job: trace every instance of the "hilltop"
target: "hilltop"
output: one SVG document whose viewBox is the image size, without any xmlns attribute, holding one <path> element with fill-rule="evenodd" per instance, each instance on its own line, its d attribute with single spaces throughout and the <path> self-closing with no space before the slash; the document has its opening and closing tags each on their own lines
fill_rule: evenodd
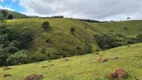
<svg viewBox="0 0 142 80">
<path fill-rule="evenodd" d="M 24 14 L 17 12 L 8 10 L 4 10 L 8 13 L 9 16 L 11 13 L 11 16 L 12 14 L 14 19 L 21 18 L 28 18 L 28 16 Z M 4 9 L 0 9 L 0 14 L 1 12 L 1 11 Z"/>
</svg>

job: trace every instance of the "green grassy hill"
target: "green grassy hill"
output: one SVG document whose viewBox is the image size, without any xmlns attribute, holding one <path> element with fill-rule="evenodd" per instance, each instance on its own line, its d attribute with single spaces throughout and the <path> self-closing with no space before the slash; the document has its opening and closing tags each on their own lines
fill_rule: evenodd
<svg viewBox="0 0 142 80">
<path fill-rule="evenodd" d="M 17 19 L 15 20 L 11 20 L 7 21 L 8 28 L 13 29 L 15 31 L 19 31 L 20 33 L 27 32 L 32 33 L 33 37 L 33 41 L 30 44 L 28 48 L 32 53 L 34 53 L 40 51 L 44 48 L 46 48 L 47 53 L 56 53 L 61 50 L 64 49 L 69 52 L 71 51 L 75 51 L 76 47 L 80 47 L 81 49 L 85 49 L 85 46 L 87 42 L 91 42 L 94 46 L 95 47 L 97 47 L 96 43 L 94 39 L 94 34 L 98 33 L 94 31 L 88 28 L 89 29 L 86 29 L 84 28 L 88 26 L 86 25 L 84 25 L 84 23 L 78 20 L 68 19 Z M 43 22 L 47 20 L 48 21 L 49 21 L 51 28 L 52 29 L 48 31 L 44 31 L 41 25 L 42 25 Z M 76 29 L 76 30 L 74 35 L 71 35 L 70 32 L 70 28 L 73 27 Z M 46 40 L 50 39 L 52 41 L 52 45 L 48 45 L 46 41 Z M 71 54 L 76 54 L 76 52 L 71 52 L 73 53 L 68 53 Z M 84 54 L 84 52 L 79 52 L 82 53 Z M 98 48 L 94 48 L 96 49 Z"/>
<path fill-rule="evenodd" d="M 8 14 L 9 16 L 9 14 L 13 15 L 14 20 L 15 19 L 20 18 L 27 18 L 29 17 L 21 13 L 19 13 L 14 11 L 6 10 Z M 0 14 L 2 10 L 3 9 L 0 9 Z"/>
<path fill-rule="evenodd" d="M 98 55 L 96 55 L 96 53 L 80 56 L 66 58 L 55 60 L 41 62 L 23 65 L 15 66 L 10 66 L 12 69 L 5 71 L 3 71 L 3 68 L 0 68 L 0 80 L 23 80 L 23 78 L 31 74 L 39 74 L 43 75 L 43 79 L 41 80 L 107 80 L 106 75 L 110 72 L 117 67 L 121 67 L 125 69 L 129 74 L 129 78 L 125 80 L 135 80 L 135 76 L 136 77 L 141 80 L 142 78 L 141 73 L 142 75 L 142 63 L 141 65 L 142 57 L 142 43 L 138 43 L 140 44 L 137 44 L 115 48 L 104 51 L 99 52 L 99 55 L 103 55 L 104 58 L 113 58 L 118 57 L 118 59 L 116 60 L 109 60 L 108 62 L 102 63 L 98 63 L 97 60 Z M 12 76 L 11 77 L 3 78 L 4 73 L 5 74 L 12 74 Z M 46 66 L 45 68 L 41 68 L 44 66 Z M 64 60 L 67 59 L 69 60 Z"/>
<path fill-rule="evenodd" d="M 103 39 L 102 35 L 111 35 L 111 37 L 104 36 L 107 41 L 101 40 L 103 41 L 99 43 L 104 43 L 110 42 L 114 47 L 118 47 L 112 44 L 115 44 L 121 46 L 121 44 L 126 45 L 127 43 L 127 37 L 133 39 L 129 39 L 135 41 L 135 37 L 140 34 L 142 34 L 142 21 L 125 21 L 119 22 L 97 23 L 91 23 L 74 19 L 62 18 L 49 18 L 45 19 L 35 18 L 28 18 L 26 19 L 21 19 L 7 20 L 4 26 L 0 31 L 0 38 L 1 42 L 0 49 L 0 53 L 5 53 L 7 54 L 5 50 L 9 51 L 8 55 L 2 59 L 4 63 L 8 63 L 8 60 L 11 61 L 9 65 L 14 64 L 19 64 L 32 62 L 37 62 L 38 63 L 27 64 L 18 66 L 11 66 L 13 69 L 5 71 L 2 71 L 3 68 L 0 68 L 0 80 L 22 80 L 26 76 L 33 73 L 40 74 L 44 76 L 43 80 L 105 80 L 106 74 L 111 71 L 117 67 L 123 67 L 130 75 L 129 80 L 134 80 L 134 76 L 135 77 L 142 79 L 141 75 L 142 71 L 140 70 L 142 65 L 140 64 L 141 60 L 141 47 L 142 49 L 141 43 L 129 46 L 125 46 L 103 51 L 102 50 L 97 41 L 96 35 L 99 35 L 99 39 Z M 105 63 L 98 63 L 96 60 L 98 56 L 98 53 L 106 58 L 113 58 L 118 57 L 118 60 L 111 60 Z M 45 31 L 42 27 L 42 23 L 47 20 L 50 24 L 49 28 Z M 36 61 L 40 61 L 61 58 L 65 57 L 69 57 L 69 61 L 66 61 L 65 58 L 56 60 L 41 62 Z M 13 76 L 7 78 L 3 78 L 3 74 L 12 74 Z M 22 48 L 16 47 L 14 46 L 21 43 L 20 41 L 27 44 L 22 44 Z M 75 31 L 72 35 L 70 31 L 71 27 L 75 27 Z M 42 66 L 47 66 L 47 68 L 42 68 Z M 85 55 L 83 56 L 76 56 L 77 55 Z M 33 38 L 31 40 L 27 38 Z M 75 56 L 77 57 L 71 57 L 69 56 Z M 3 48 L 3 44 L 5 45 Z M 25 50 L 27 51 L 20 51 Z"/>
<path fill-rule="evenodd" d="M 110 33 L 111 32 L 119 34 L 124 34 L 122 35 L 133 37 L 139 35 L 137 34 L 142 34 L 142 22 L 141 24 L 142 21 L 140 20 L 136 20 L 132 21 L 126 21 L 114 22 L 100 23 L 95 24 L 97 23 L 95 23 L 91 24 L 93 23 L 88 23 L 90 24 L 94 27 L 105 33 Z M 95 30 L 92 28 L 91 28 L 91 29 Z"/>
<path fill-rule="evenodd" d="M 92 44 L 93 45 L 93 49 L 95 52 L 98 48 L 94 36 L 96 34 L 110 34 L 108 33 L 121 34 L 125 36 L 134 37 L 135 37 L 139 34 L 142 34 L 142 25 L 141 23 L 142 21 L 130 21 L 120 22 L 102 23 L 90 23 L 77 20 L 71 19 L 56 18 L 52 18 L 50 19 L 25 19 L 9 20 L 8 19 L 7 24 L 9 28 L 22 33 L 25 32 L 30 32 L 32 33 L 34 38 L 32 42 L 30 44 L 28 49 L 34 53 L 41 49 L 46 48 L 47 50 L 48 51 L 52 53 L 52 51 L 57 51 L 56 48 L 58 47 L 67 49 L 74 50 L 74 48 L 79 47 L 83 49 L 85 48 L 84 44 L 86 44 L 83 42 L 88 42 Z M 51 30 L 49 31 L 43 31 L 42 27 L 41 26 L 44 21 L 49 21 L 51 28 Z M 70 28 L 73 27 L 76 29 L 76 30 L 74 35 L 71 35 L 70 32 Z M 49 39 L 52 41 L 52 45 L 51 46 L 46 43 L 46 40 Z M 127 27 L 126 31 L 125 28 L 125 27 Z"/>
</svg>

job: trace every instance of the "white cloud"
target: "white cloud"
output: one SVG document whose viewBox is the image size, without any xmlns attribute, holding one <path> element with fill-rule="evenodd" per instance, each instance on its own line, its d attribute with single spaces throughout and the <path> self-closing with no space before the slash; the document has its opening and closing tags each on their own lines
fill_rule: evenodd
<svg viewBox="0 0 142 80">
<path fill-rule="evenodd" d="M 7 7 L 0 6 L 0 9 L 4 9 L 14 11 L 14 10 L 9 7 L 5 6 Z"/>
<path fill-rule="evenodd" d="M 139 14 L 142 14 L 142 1 L 140 0 L 20 0 L 20 5 L 24 7 L 26 10 L 26 14 L 32 15 L 36 14 L 37 15 L 47 16 L 52 15 L 63 15 L 67 17 L 85 18 L 97 19 L 102 20 L 108 20 L 113 19 L 118 20 L 123 19 L 129 16 L 133 18 L 131 19 L 142 19 Z"/>
<path fill-rule="evenodd" d="M 4 0 L 0 0 L 0 2 L 4 2 Z"/>
<path fill-rule="evenodd" d="M 18 1 L 16 0 L 10 0 L 14 3 L 16 3 Z"/>
</svg>

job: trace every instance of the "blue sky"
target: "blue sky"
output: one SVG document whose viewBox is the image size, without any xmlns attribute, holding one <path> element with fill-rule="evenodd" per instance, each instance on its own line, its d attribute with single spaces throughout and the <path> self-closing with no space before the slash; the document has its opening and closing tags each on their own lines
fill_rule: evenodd
<svg viewBox="0 0 142 80">
<path fill-rule="evenodd" d="M 25 8 L 24 8 L 20 5 L 19 4 L 19 0 L 0 0 L 0 6 L 4 8 L 9 8 L 15 11 L 20 12 L 25 12 Z"/>
</svg>

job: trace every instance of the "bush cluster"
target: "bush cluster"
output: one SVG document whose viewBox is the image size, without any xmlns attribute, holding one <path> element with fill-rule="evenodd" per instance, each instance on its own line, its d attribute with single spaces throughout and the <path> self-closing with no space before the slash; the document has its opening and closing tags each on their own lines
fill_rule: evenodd
<svg viewBox="0 0 142 80">
<path fill-rule="evenodd" d="M 29 33 L 25 33 L 17 32 L 14 30 L 12 30 L 8 29 L 6 25 L 0 25 L 0 64 L 1 62 L 0 66 L 5 65 L 15 64 L 24 63 L 20 61 L 23 61 L 21 60 L 23 56 L 27 55 L 25 54 L 21 54 L 24 52 L 20 50 L 22 50 L 25 49 L 32 40 L 32 35 Z M 15 60 L 17 61 L 14 61 Z M 11 61 L 13 62 L 10 62 Z"/>
<path fill-rule="evenodd" d="M 50 25 L 48 21 L 44 21 L 42 24 L 42 28 L 45 30 L 49 29 L 49 25 Z"/>
<path fill-rule="evenodd" d="M 108 49 L 120 46 L 131 44 L 142 42 L 142 35 L 140 34 L 135 38 L 130 38 L 122 36 L 124 35 L 118 34 L 108 34 L 110 35 L 106 34 L 102 34 L 104 35 L 94 35 L 94 36 L 99 47 L 104 50 L 107 49 Z"/>
<path fill-rule="evenodd" d="M 75 30 L 75 28 L 73 27 L 70 28 L 70 33 L 73 34 L 74 34 Z"/>
</svg>

